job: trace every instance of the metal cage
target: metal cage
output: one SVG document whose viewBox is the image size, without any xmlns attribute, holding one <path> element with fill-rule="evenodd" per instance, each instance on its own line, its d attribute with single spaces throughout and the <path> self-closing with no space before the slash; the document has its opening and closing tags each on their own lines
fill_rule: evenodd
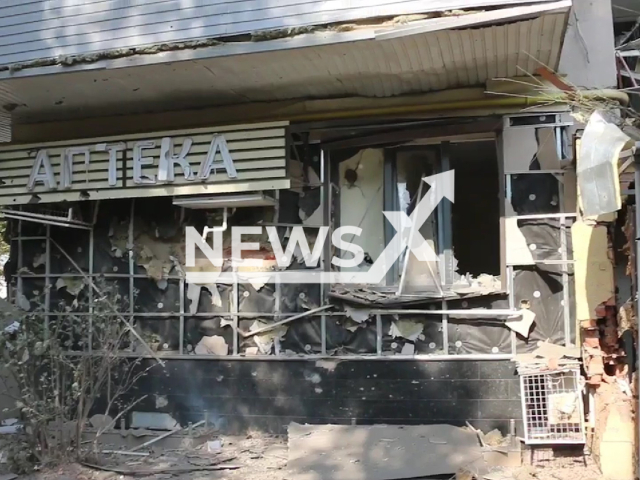
<svg viewBox="0 0 640 480">
<path fill-rule="evenodd" d="M 578 444 L 585 443 L 585 431 L 584 410 L 580 375 L 579 370 L 567 370 L 520 375 L 520 381 L 524 430 L 524 440 L 526 444 Z"/>
</svg>

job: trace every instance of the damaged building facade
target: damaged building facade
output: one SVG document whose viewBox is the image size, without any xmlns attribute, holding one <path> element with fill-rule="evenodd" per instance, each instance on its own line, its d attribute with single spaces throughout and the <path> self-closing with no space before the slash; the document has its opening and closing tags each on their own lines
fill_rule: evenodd
<svg viewBox="0 0 640 480">
<path fill-rule="evenodd" d="M 118 310 L 137 331 L 122 353 L 166 363 L 142 379 L 136 390 L 149 395 L 135 410 L 167 413 L 183 426 L 207 416 L 221 430 L 259 429 L 281 433 L 289 422 L 351 424 L 471 424 L 483 430 L 513 431 L 531 443 L 586 443 L 589 394 L 583 399 L 581 346 L 585 337 L 591 348 L 601 349 L 600 323 L 618 312 L 606 224 L 582 215 L 577 176 L 584 123 L 574 117 L 558 79 L 565 74 L 587 99 L 603 98 L 626 105 L 626 95 L 608 88 L 616 85 L 610 4 L 591 9 L 567 1 L 449 1 L 435 2 L 342 2 L 332 11 L 326 4 L 268 7 L 254 1 L 165 11 L 158 1 L 116 11 L 93 12 L 81 6 L 60 7 L 55 20 L 46 20 L 47 2 L 0 7 L 6 40 L 0 47 L 4 141 L 0 149 L 0 198 L 12 251 L 5 269 L 14 302 L 26 311 L 42 304 L 49 322 L 70 314 L 91 320 L 94 285 L 115 285 L 123 300 Z M 381 281 L 362 285 L 320 281 L 332 273 L 367 272 L 401 229 L 425 239 L 438 258 L 425 262 L 412 250 L 399 246 Z M 185 228 L 193 227 L 206 239 L 221 231 L 225 264 L 215 268 L 202 254 L 188 267 Z M 285 246 L 300 225 L 319 262 L 310 268 L 299 248 L 287 269 L 280 268 L 268 232 L 274 232 Z M 343 268 L 331 259 L 350 256 L 327 239 L 342 226 L 362 229 L 348 240 L 364 252 L 359 266 Z M 620 351 L 612 343 L 604 355 L 586 356 L 587 382 L 597 386 Z M 439 199 L 420 224 L 393 224 L 383 212 L 402 212 L 408 221 L 428 194 Z M 257 227 L 242 239 L 258 245 L 231 263 L 231 232 L 234 227 Z M 284 283 L 276 274 L 282 271 L 316 271 L 316 283 Z M 452 190 L 422 181 L 451 171 Z M 137 21 L 135 29 L 116 19 L 130 14 Z M 584 38 L 585 24 L 598 34 Z M 602 372 L 589 364 L 602 360 Z M 610 54 L 598 46 L 610 42 Z"/>
</svg>

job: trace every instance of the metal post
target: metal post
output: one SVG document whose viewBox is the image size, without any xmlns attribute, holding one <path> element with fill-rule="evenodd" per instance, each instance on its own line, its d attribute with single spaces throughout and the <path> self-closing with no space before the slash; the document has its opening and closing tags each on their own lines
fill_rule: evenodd
<svg viewBox="0 0 640 480">
<path fill-rule="evenodd" d="M 328 172 L 330 165 L 325 159 L 325 154 L 324 149 L 320 149 L 320 172 L 321 190 L 322 226 L 328 226 L 331 231 L 330 213 L 332 206 L 332 195 L 330 179 Z M 327 235 L 321 254 L 321 282 L 320 286 L 321 290 L 321 306 L 325 306 L 328 285 L 326 283 L 326 277 L 325 273 L 330 271 L 331 246 L 329 242 L 329 235 Z M 326 315 L 322 312 L 321 319 L 321 355 L 327 355 L 327 320 Z"/>
<path fill-rule="evenodd" d="M 569 280 L 567 258 L 568 260 L 567 246 L 566 217 L 561 217 L 560 222 L 561 247 L 562 273 L 563 299 L 563 318 L 564 324 L 565 346 L 572 346 L 573 342 L 571 340 L 570 309 Z"/>
<path fill-rule="evenodd" d="M 233 266 L 234 279 L 232 291 L 232 297 L 231 302 L 232 312 L 235 314 L 232 321 L 233 339 L 233 355 L 237 357 L 239 350 L 239 342 L 238 335 L 239 323 L 239 319 L 237 314 L 239 309 L 239 291 L 238 284 L 237 267 Z"/>
<path fill-rule="evenodd" d="M 280 321 L 281 317 L 282 309 L 282 304 L 281 300 L 282 294 L 282 286 L 278 276 L 276 274 L 274 281 L 274 292 L 275 296 L 274 303 L 274 316 L 273 320 L 276 322 Z M 277 341 L 274 341 L 274 346 L 275 354 L 278 355 L 280 354 L 279 342 L 279 338 L 277 338 Z"/>
<path fill-rule="evenodd" d="M 281 306 L 281 301 L 282 291 L 281 284 L 277 275 L 276 275 L 274 279 L 274 293 L 275 297 L 274 302 L 274 319 L 276 322 L 280 320 Z M 280 222 L 280 191 L 276 189 L 275 194 L 276 201 L 275 203 L 273 220 L 277 226 Z M 275 354 L 278 355 L 280 354 L 279 345 L 279 338 L 278 341 L 274 341 L 274 346 Z M 286 152 L 290 152 L 288 147 Z"/>
<path fill-rule="evenodd" d="M 441 321 L 442 331 L 443 351 L 447 354 L 449 353 L 449 349 L 448 326 L 448 314 L 444 313 L 443 312 Z M 447 309 L 447 301 L 443 299 L 442 304 L 442 309 L 445 310 Z"/>
<path fill-rule="evenodd" d="M 376 314 L 376 348 L 377 356 L 380 357 L 382 356 L 382 340 L 383 336 L 382 327 L 382 321 L 381 314 Z"/>
<path fill-rule="evenodd" d="M 51 263 L 50 244 L 51 246 L 50 237 L 50 227 L 48 224 L 46 227 L 45 254 L 45 333 L 44 331 L 45 338 L 48 338 L 49 334 L 51 303 L 51 294 L 50 290 L 52 286 L 50 283 L 51 268 L 50 261 Z"/>
<path fill-rule="evenodd" d="M 438 220 L 442 222 L 438 227 L 437 231 L 441 233 L 442 244 L 438 247 L 444 261 L 442 270 L 445 275 L 441 275 L 444 285 L 451 285 L 453 282 L 453 256 L 452 233 L 452 209 L 451 204 L 448 199 L 443 198 L 438 206 Z M 443 172 L 450 170 L 450 142 L 442 142 L 440 150 L 440 171 Z"/>
<path fill-rule="evenodd" d="M 89 248 L 89 289 L 88 293 L 89 309 L 89 343 L 88 350 L 90 354 L 92 353 L 93 331 L 94 295 L 94 250 L 95 246 L 94 231 L 94 227 L 96 223 L 100 204 L 99 199 L 95 204 L 93 212 L 93 219 L 91 229 L 89 233 L 90 237 Z"/>
<path fill-rule="evenodd" d="M 184 340 L 185 326 L 184 322 L 185 304 L 185 292 L 184 294 L 185 286 L 185 279 L 181 278 L 179 281 L 179 285 L 180 289 L 179 296 L 180 312 L 181 314 L 179 320 L 179 354 L 184 354 Z"/>
<path fill-rule="evenodd" d="M 509 265 L 506 270 L 508 295 L 509 309 L 514 311 L 515 307 L 515 298 L 514 273 L 513 266 Z M 514 357 L 517 353 L 517 339 L 515 331 L 511 330 L 510 336 L 511 344 L 511 352 Z"/>
<path fill-rule="evenodd" d="M 635 233 L 636 279 L 636 290 L 635 294 L 636 300 L 636 311 L 637 331 L 640 331 L 640 315 L 637 313 L 640 312 L 640 297 L 638 288 L 640 284 L 640 211 L 638 199 L 640 196 L 636 193 L 635 198 Z M 640 191 L 640 141 L 635 145 L 634 164 L 635 193 Z M 640 338 L 636 338 L 636 367 L 640 358 Z M 637 443 L 638 453 L 638 460 L 640 463 L 640 429 L 637 429 L 638 433 Z M 637 370 L 638 383 L 637 387 L 640 393 L 640 370 Z M 640 404 L 636 409 L 636 416 L 635 421 L 638 422 L 639 420 L 638 416 L 640 411 Z M 638 467 L 640 471 L 640 465 Z"/>
<path fill-rule="evenodd" d="M 93 227 L 90 231 L 89 260 L 89 274 L 90 282 L 88 294 L 89 308 L 89 341 L 88 349 L 89 353 L 92 353 L 93 329 L 93 314 L 94 310 L 93 297 L 93 286 L 94 278 L 93 280 L 94 266 L 94 232 Z"/>
<path fill-rule="evenodd" d="M 384 211 L 397 211 L 400 209 L 399 200 L 397 193 L 397 180 L 396 153 L 396 149 L 386 148 L 384 152 L 383 194 L 383 203 Z M 387 286 L 394 286 L 400 274 L 400 262 L 397 261 L 387 269 L 386 280 Z M 384 219 L 384 235 L 385 245 L 387 245 L 395 235 L 395 230 L 389 221 Z M 420 198 L 416 199 L 419 203 Z M 406 255 L 409 255 L 409 250 Z"/>
<path fill-rule="evenodd" d="M 23 255 L 22 232 L 22 220 L 18 220 L 18 271 L 21 271 L 24 265 L 23 260 Z M 20 305 L 20 297 L 23 293 L 23 279 L 21 275 L 17 278 L 17 294 L 16 303 Z"/>
<path fill-rule="evenodd" d="M 128 260 L 129 262 L 129 311 L 130 315 L 129 324 L 134 329 L 133 324 L 135 320 L 134 313 L 134 255 L 133 249 L 134 237 L 134 225 L 135 203 L 135 198 L 131 200 L 130 215 L 128 233 L 128 244 L 127 246 L 129 254 Z M 131 337 L 132 341 L 133 337 Z"/>
<path fill-rule="evenodd" d="M 443 198 L 437 208 L 437 216 L 438 222 L 437 226 L 438 240 L 439 244 L 438 249 L 440 261 L 440 279 L 442 288 L 445 288 L 453 283 L 452 218 L 452 211 L 450 202 Z M 443 172 L 450 170 L 450 142 L 442 142 L 440 148 L 440 171 Z M 443 312 L 441 321 L 442 329 L 443 350 L 447 355 L 449 352 L 448 323 L 448 315 Z M 441 305 L 442 310 L 447 310 L 447 301 L 443 299 Z"/>
</svg>

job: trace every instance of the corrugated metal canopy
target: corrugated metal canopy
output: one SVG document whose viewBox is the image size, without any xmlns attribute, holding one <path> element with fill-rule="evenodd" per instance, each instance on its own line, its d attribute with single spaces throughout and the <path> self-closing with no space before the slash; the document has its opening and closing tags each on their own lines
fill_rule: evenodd
<svg viewBox="0 0 640 480">
<path fill-rule="evenodd" d="M 190 51 L 167 52 L 143 58 L 139 56 L 79 65 L 84 70 L 54 75 L 33 75 L 59 72 L 63 67 L 49 67 L 23 77 L 0 81 L 0 91 L 17 121 L 23 122 L 170 110 L 209 106 L 295 99 L 328 98 L 360 96 L 383 97 L 484 84 L 488 79 L 521 75 L 533 72 L 541 63 L 555 69 L 558 64 L 570 1 L 561 1 L 427 20 L 383 29 L 365 28 L 343 33 L 316 33 L 278 40 L 232 44 Z"/>
</svg>

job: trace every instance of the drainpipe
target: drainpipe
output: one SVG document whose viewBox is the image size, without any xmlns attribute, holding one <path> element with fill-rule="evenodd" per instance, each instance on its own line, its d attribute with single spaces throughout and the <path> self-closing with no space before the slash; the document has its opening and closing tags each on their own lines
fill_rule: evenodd
<svg viewBox="0 0 640 480">
<path fill-rule="evenodd" d="M 640 142 L 636 142 L 634 150 L 634 165 L 635 219 L 634 232 L 635 238 L 636 274 L 635 283 L 636 287 L 635 292 L 637 330 L 639 338 L 636 338 L 636 365 L 640 362 L 640 297 L 639 293 L 640 285 L 640 189 Z M 640 428 L 637 428 L 637 456 L 638 462 L 640 462 Z M 637 392 L 640 392 L 640 369 L 636 369 L 637 385 Z M 635 422 L 638 423 L 640 418 L 640 402 L 636 409 Z M 637 472 L 640 472 L 640 465 L 639 463 Z"/>
<path fill-rule="evenodd" d="M 397 105 L 385 107 L 362 108 L 339 111 L 313 112 L 295 115 L 282 115 L 287 121 L 308 121 L 331 120 L 354 118 L 366 116 L 384 116 L 417 113 L 440 112 L 460 110 L 470 110 L 495 107 L 500 108 L 528 108 L 540 106 L 560 105 L 581 99 L 592 101 L 613 101 L 625 108 L 629 103 L 629 98 L 627 94 L 621 91 L 612 89 L 603 89 L 599 90 L 587 90 L 565 93 L 567 92 L 552 93 L 542 96 L 526 96 L 526 92 L 520 96 L 512 96 L 498 97 L 486 92 L 487 98 L 427 103 L 419 103 L 411 105 Z"/>
</svg>

